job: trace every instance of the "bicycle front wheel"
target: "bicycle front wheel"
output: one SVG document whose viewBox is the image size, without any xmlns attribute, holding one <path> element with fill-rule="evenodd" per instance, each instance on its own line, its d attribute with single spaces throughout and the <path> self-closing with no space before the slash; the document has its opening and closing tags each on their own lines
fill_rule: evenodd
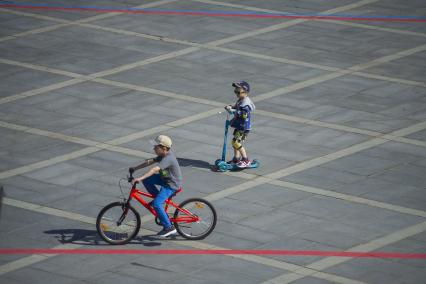
<svg viewBox="0 0 426 284">
<path fill-rule="evenodd" d="M 183 201 L 176 210 L 174 214 L 174 224 L 176 228 L 178 233 L 183 237 L 187 239 L 194 240 L 198 240 L 202 239 L 206 237 L 212 232 L 216 225 L 217 219 L 217 215 L 213 205 L 206 200 L 199 198 L 194 198 Z"/>
<path fill-rule="evenodd" d="M 103 240 L 110 244 L 118 245 L 125 244 L 132 240 L 136 236 L 139 231 L 141 224 L 140 216 L 136 210 L 131 206 L 121 202 L 114 202 L 103 208 L 98 215 L 96 223 L 96 227 L 99 234 Z"/>
</svg>

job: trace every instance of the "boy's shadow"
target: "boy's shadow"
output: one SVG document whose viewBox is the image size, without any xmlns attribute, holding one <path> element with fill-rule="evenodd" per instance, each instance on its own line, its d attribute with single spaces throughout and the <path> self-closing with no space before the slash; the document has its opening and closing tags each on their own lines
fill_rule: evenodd
<svg viewBox="0 0 426 284">
<path fill-rule="evenodd" d="M 97 246 L 106 245 L 110 245 L 100 238 L 96 230 L 76 229 L 60 229 L 56 230 L 50 230 L 43 232 L 47 234 L 57 235 L 55 237 L 60 243 L 65 244 L 69 243 L 81 245 L 90 245 Z M 129 242 L 129 244 L 141 244 L 148 247 L 160 246 L 162 239 L 158 239 L 155 235 L 148 235 L 144 236 L 138 236 Z"/>
<path fill-rule="evenodd" d="M 180 166 L 185 167 L 192 167 L 203 168 L 211 170 L 213 170 L 215 167 L 216 166 L 205 161 L 199 160 L 190 159 L 184 158 L 177 158 L 178 161 Z"/>
</svg>

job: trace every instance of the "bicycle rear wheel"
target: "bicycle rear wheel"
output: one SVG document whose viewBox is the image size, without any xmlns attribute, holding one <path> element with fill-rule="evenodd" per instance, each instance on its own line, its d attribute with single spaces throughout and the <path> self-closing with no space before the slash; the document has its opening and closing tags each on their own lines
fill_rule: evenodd
<svg viewBox="0 0 426 284">
<path fill-rule="evenodd" d="M 194 198 L 183 201 L 176 210 L 174 214 L 174 219 L 179 220 L 179 218 L 183 219 L 187 219 L 187 221 L 176 221 L 174 223 L 178 233 L 183 237 L 187 239 L 194 240 L 198 240 L 202 239 L 206 237 L 212 232 L 215 227 L 217 220 L 217 215 L 215 210 L 212 204 L 205 200 L 200 198 Z M 191 221 L 186 217 L 198 217 L 198 221 Z M 183 211 L 191 212 L 189 214 Z"/>
<path fill-rule="evenodd" d="M 140 216 L 138 212 L 131 206 L 121 202 L 114 202 L 104 207 L 97 216 L 96 227 L 99 234 L 103 240 L 110 244 L 118 245 L 125 244 L 132 240 L 138 233 L 141 225 Z"/>
</svg>

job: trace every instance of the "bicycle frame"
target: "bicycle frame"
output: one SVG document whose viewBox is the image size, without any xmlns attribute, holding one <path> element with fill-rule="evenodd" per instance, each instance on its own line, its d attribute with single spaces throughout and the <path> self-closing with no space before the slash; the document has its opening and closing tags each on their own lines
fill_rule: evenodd
<svg viewBox="0 0 426 284">
<path fill-rule="evenodd" d="M 171 223 L 190 223 L 199 221 L 199 217 L 193 214 L 189 211 L 181 208 L 175 203 L 171 200 L 170 196 L 165 202 L 165 212 L 167 213 L 169 206 L 173 207 L 188 216 L 181 216 L 176 218 L 172 217 L 169 217 Z M 135 185 L 133 185 L 128 198 L 126 204 L 130 204 L 130 201 L 134 199 L 136 200 L 150 212 L 154 217 L 158 217 L 156 211 L 141 197 L 143 196 L 154 199 L 155 197 L 151 194 L 137 189 Z M 123 213 L 124 217 L 127 214 L 128 206 Z"/>
</svg>

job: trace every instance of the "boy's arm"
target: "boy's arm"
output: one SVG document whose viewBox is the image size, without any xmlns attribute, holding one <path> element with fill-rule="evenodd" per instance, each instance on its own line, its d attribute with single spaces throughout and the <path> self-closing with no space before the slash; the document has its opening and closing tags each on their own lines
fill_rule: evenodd
<svg viewBox="0 0 426 284">
<path fill-rule="evenodd" d="M 234 107 L 231 105 L 227 105 L 224 107 L 229 113 L 234 114 L 236 111 L 236 109 L 231 107 Z"/>
<path fill-rule="evenodd" d="M 152 158 L 153 162 L 151 164 L 154 162 L 159 162 L 159 165 L 153 167 L 146 173 L 140 177 L 134 179 L 133 182 L 133 183 L 142 181 L 143 180 L 155 174 L 158 174 L 161 170 L 162 169 L 168 168 L 170 166 L 170 162 L 169 160 L 161 159 L 158 157 L 153 159 Z"/>
<path fill-rule="evenodd" d="M 153 164 L 157 161 L 156 160 L 155 158 L 150 158 L 152 159 L 147 159 L 141 164 L 135 167 L 133 167 L 129 168 L 129 172 L 133 173 L 133 172 L 142 168 L 144 168 Z"/>
<path fill-rule="evenodd" d="M 160 172 L 160 167 L 158 166 L 156 166 L 152 168 L 146 173 L 142 176 L 134 179 L 133 182 L 133 183 L 142 181 L 143 180 L 150 177 L 151 176 Z"/>
<path fill-rule="evenodd" d="M 237 110 L 237 115 L 242 118 L 245 119 L 247 118 L 249 113 L 251 112 L 251 108 L 249 106 L 245 106 L 243 107 L 239 110 Z"/>
</svg>

